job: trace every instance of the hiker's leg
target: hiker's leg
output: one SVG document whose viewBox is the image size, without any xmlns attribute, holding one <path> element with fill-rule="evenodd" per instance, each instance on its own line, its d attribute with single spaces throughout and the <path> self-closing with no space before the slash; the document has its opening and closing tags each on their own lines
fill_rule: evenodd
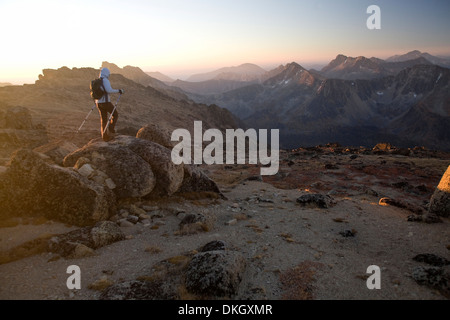
<svg viewBox="0 0 450 320">
<path fill-rule="evenodd" d="M 101 119 L 101 129 L 102 139 L 103 137 L 104 130 L 105 128 L 108 120 L 108 116 L 106 108 L 104 103 L 99 103 L 101 104 L 97 104 L 97 105 Z"/>
<path fill-rule="evenodd" d="M 108 102 L 107 105 L 107 109 L 108 113 L 112 113 L 111 122 L 108 128 L 110 128 L 109 129 L 111 133 L 115 133 L 115 126 L 117 122 L 118 118 L 118 114 L 117 109 L 116 109 L 113 114 L 114 106 L 111 102 Z"/>
</svg>

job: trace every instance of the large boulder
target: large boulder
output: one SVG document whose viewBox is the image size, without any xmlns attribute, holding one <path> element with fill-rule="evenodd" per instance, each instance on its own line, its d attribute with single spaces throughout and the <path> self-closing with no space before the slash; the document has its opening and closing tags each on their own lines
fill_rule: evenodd
<svg viewBox="0 0 450 320">
<path fill-rule="evenodd" d="M 246 267 L 246 263 L 244 258 L 239 252 L 218 250 L 216 251 L 209 251 L 196 254 L 189 263 L 186 272 L 186 287 L 188 291 L 198 295 L 222 297 L 233 297 L 237 292 Z"/>
<path fill-rule="evenodd" d="M 118 141 L 126 141 L 128 148 L 137 154 L 148 163 L 150 164 L 156 177 L 156 184 L 155 193 L 167 195 L 172 195 L 179 189 L 183 182 L 184 176 L 184 167 L 181 165 L 175 165 L 171 158 L 171 152 L 168 148 L 153 142 L 141 139 L 122 136 L 122 140 Z"/>
<path fill-rule="evenodd" d="M 180 193 L 203 192 L 211 192 L 219 194 L 221 198 L 225 199 L 225 196 L 221 192 L 219 188 L 216 183 L 205 174 L 200 168 L 195 165 L 191 165 L 185 164 L 184 167 L 184 179 L 182 184 L 178 191 Z"/>
<path fill-rule="evenodd" d="M 28 149 L 20 149 L 14 153 L 6 172 L 2 174 L 0 188 L 0 214 L 5 216 L 36 215 L 44 216 L 48 218 L 79 226 L 90 225 L 98 221 L 107 220 L 110 216 L 114 209 L 116 199 L 114 193 L 107 188 L 89 180 L 70 168 L 64 168 L 48 162 L 45 155 L 40 154 Z"/>
<path fill-rule="evenodd" d="M 438 216 L 445 217 L 450 217 L 450 166 L 449 166 L 443 176 L 432 197 L 430 202 L 429 211 L 430 214 L 434 214 Z"/>
<path fill-rule="evenodd" d="M 67 167 L 74 167 L 80 158 L 86 158 L 100 170 L 110 177 L 116 186 L 114 192 L 118 198 L 138 198 L 148 195 L 154 188 L 156 183 L 152 168 L 149 163 L 145 161 L 137 154 L 125 146 L 116 141 L 107 143 L 99 139 L 95 139 L 82 148 L 71 153 L 64 158 L 63 164 Z"/>
<path fill-rule="evenodd" d="M 99 169 L 107 174 L 114 182 L 117 187 L 115 191 L 118 198 L 143 197 L 151 194 L 171 195 L 177 191 L 182 184 L 184 176 L 184 170 L 183 166 L 174 164 L 171 160 L 171 154 L 170 150 L 156 143 L 128 136 L 119 136 L 108 142 L 104 142 L 98 139 L 92 141 L 84 147 L 68 155 L 64 160 L 64 166 L 74 166 L 80 158 L 86 158 Z"/>
<path fill-rule="evenodd" d="M 171 132 L 167 129 L 162 128 L 159 124 L 148 124 L 140 129 L 137 133 L 136 137 L 145 140 L 151 141 L 170 149 L 171 149 L 175 146 L 177 142 L 171 141 Z"/>
</svg>

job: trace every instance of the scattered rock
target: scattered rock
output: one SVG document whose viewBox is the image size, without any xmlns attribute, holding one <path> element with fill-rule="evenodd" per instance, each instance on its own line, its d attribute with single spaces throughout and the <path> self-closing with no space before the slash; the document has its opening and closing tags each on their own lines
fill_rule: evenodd
<svg viewBox="0 0 450 320">
<path fill-rule="evenodd" d="M 450 265 L 450 261 L 440 256 L 433 254 L 419 254 L 414 257 L 413 260 L 419 262 L 423 262 L 433 266 L 441 267 L 443 266 Z"/>
<path fill-rule="evenodd" d="M 68 258 L 73 259 L 80 259 L 86 257 L 94 256 L 95 255 L 95 251 L 91 248 L 90 248 L 83 244 L 78 243 L 78 244 L 75 245 L 72 252 L 68 257 Z"/>
<path fill-rule="evenodd" d="M 438 215 L 428 213 L 426 214 L 413 214 L 408 216 L 407 219 L 408 222 L 423 222 L 428 224 L 439 223 L 443 223 L 442 219 L 437 216 Z"/>
<path fill-rule="evenodd" d="M 217 251 L 224 250 L 228 247 L 226 243 L 225 242 L 220 240 L 216 240 L 208 243 L 201 248 L 200 248 L 199 252 Z"/>
<path fill-rule="evenodd" d="M 208 192 L 213 192 L 218 194 L 222 199 L 226 199 L 215 182 L 208 177 L 204 172 L 194 165 L 188 165 L 184 164 L 184 179 L 182 184 L 177 193 L 203 192 L 205 191 Z"/>
<path fill-rule="evenodd" d="M 124 228 L 132 227 L 135 225 L 131 222 L 125 219 L 122 219 L 118 221 L 118 223 L 120 226 L 121 227 L 126 227 Z"/>
<path fill-rule="evenodd" d="M 80 252 L 89 252 L 86 248 L 79 246 L 82 245 L 91 249 L 97 249 L 115 242 L 120 241 L 125 239 L 125 236 L 116 223 L 109 221 L 102 221 L 91 227 L 87 227 L 75 230 L 68 233 L 52 237 L 48 243 L 48 250 L 51 252 L 56 253 L 64 257 L 69 257 L 76 255 Z"/>
<path fill-rule="evenodd" d="M 429 208 L 429 212 L 437 215 L 443 217 L 450 217 L 450 166 L 449 166 L 443 176 L 431 199 Z"/>
<path fill-rule="evenodd" d="M 126 219 L 128 219 L 126 220 L 132 223 L 135 224 L 139 221 L 139 217 L 138 217 L 134 215 L 128 215 Z"/>
<path fill-rule="evenodd" d="M 85 164 L 80 168 L 78 169 L 78 173 L 79 173 L 83 176 L 87 178 L 89 178 L 94 172 L 95 171 L 90 164 Z"/>
<path fill-rule="evenodd" d="M 354 230 L 345 230 L 338 233 L 345 238 L 351 237 L 355 237 L 356 233 L 356 231 Z"/>
<path fill-rule="evenodd" d="M 182 234 L 191 234 L 201 232 L 206 232 L 211 230 L 213 225 L 213 219 L 208 214 L 198 213 L 189 213 L 185 214 L 182 220 L 179 225 L 179 232 Z"/>
<path fill-rule="evenodd" d="M 296 200 L 299 204 L 303 206 L 310 205 L 321 208 L 329 208 L 334 205 L 336 204 L 336 202 L 332 197 L 328 195 L 318 194 L 307 194 L 301 196 Z"/>
<path fill-rule="evenodd" d="M 434 289 L 436 289 L 449 299 L 450 297 L 450 267 L 423 267 L 422 266 L 413 268 L 412 277 L 418 284 L 428 286 Z"/>
<path fill-rule="evenodd" d="M 231 251 L 215 250 L 217 251 L 209 251 L 196 254 L 188 264 L 186 272 L 186 287 L 189 292 L 204 296 L 231 297 L 236 294 L 244 272 L 246 265 L 245 261 L 241 254 L 237 252 Z"/>
<path fill-rule="evenodd" d="M 98 223 L 90 230 L 91 242 L 93 248 L 96 249 L 110 244 L 119 241 L 124 240 L 124 234 L 117 225 L 118 224 L 108 221 L 103 221 Z"/>
<path fill-rule="evenodd" d="M 115 194 L 110 190 L 87 179 L 72 169 L 62 167 L 52 164 L 46 163 L 42 155 L 28 149 L 20 149 L 12 157 L 9 168 L 2 176 L 4 183 L 0 184 L 0 214 L 13 216 L 36 215 L 44 215 L 48 218 L 79 226 L 91 225 L 97 221 L 106 220 L 111 216 L 115 206 Z"/>
</svg>

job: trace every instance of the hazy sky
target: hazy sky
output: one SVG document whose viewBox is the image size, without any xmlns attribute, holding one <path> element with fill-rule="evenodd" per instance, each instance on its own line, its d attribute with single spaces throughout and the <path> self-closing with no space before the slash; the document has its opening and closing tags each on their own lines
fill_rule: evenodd
<svg viewBox="0 0 450 320">
<path fill-rule="evenodd" d="M 77 1 L 25 0 L 0 0 L 0 81 L 33 83 L 43 68 L 76 67 L 100 67 L 102 61 L 112 62 L 122 67 L 128 65 L 137 66 L 146 71 L 159 71 L 175 78 L 202 71 L 245 63 L 254 63 L 266 68 L 294 61 L 306 66 L 330 61 L 338 54 L 384 58 L 416 49 L 438 55 L 450 55 L 450 1 L 444 0 L 261 0 L 147 0 L 108 1 L 82 0 Z M 368 18 L 367 7 L 374 4 L 381 8 L 381 30 L 368 30 L 365 23 Z"/>
</svg>

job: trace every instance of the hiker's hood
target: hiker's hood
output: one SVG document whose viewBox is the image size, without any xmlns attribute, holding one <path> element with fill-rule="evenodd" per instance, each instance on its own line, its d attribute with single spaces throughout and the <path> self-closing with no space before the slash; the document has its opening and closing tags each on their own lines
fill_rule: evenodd
<svg viewBox="0 0 450 320">
<path fill-rule="evenodd" d="M 107 68 L 102 68 L 100 72 L 100 77 L 103 78 L 109 78 L 110 74 L 110 70 Z"/>
</svg>

